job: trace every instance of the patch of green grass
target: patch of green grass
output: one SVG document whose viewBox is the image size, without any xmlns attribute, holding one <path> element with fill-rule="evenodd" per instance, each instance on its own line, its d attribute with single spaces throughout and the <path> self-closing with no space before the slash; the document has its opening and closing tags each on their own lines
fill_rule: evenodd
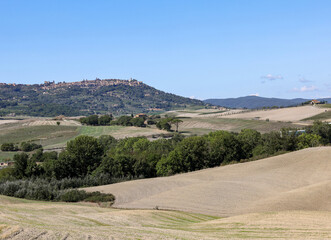
<svg viewBox="0 0 331 240">
<path fill-rule="evenodd" d="M 319 107 L 324 108 L 331 108 L 331 104 L 323 104 L 319 105 Z"/>
<path fill-rule="evenodd" d="M 79 131 L 79 135 L 87 135 L 91 136 L 98 137 L 102 135 L 110 135 L 115 132 L 117 132 L 125 128 L 127 128 L 123 126 L 82 126 Z"/>
<path fill-rule="evenodd" d="M 331 111 L 328 111 L 321 113 L 317 115 L 313 116 L 309 118 L 303 119 L 304 120 L 314 120 L 312 121 L 322 120 L 331 119 Z"/>
<path fill-rule="evenodd" d="M 17 153 L 19 152 L 6 152 L 0 151 L 0 160 L 1 162 L 9 159 L 13 159 L 13 156 Z"/>
<path fill-rule="evenodd" d="M 3 129 L 0 133 L 0 144 L 7 142 L 20 143 L 24 141 L 29 141 L 34 142 L 39 144 L 41 142 L 42 146 L 53 144 L 59 142 L 77 135 L 77 127 L 73 126 L 54 126 L 47 125 L 43 126 L 26 126 L 15 128 Z"/>
</svg>

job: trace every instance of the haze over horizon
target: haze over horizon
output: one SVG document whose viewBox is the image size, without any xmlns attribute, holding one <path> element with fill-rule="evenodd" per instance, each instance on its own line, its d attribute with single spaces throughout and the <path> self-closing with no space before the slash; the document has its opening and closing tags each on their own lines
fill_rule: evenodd
<svg viewBox="0 0 331 240">
<path fill-rule="evenodd" d="M 331 53 L 331 2 L 326 0 L 309 1 L 305 0 L 281 1 L 245 0 L 225 1 L 132 1 L 109 1 L 97 0 L 92 3 L 86 0 L 78 1 L 74 0 L 68 1 L 61 0 L 52 2 L 39 0 L 25 1 L 21 0 L 9 1 L 0 1 L 0 26 L 2 30 L 0 41 L 0 82 L 11 83 L 41 83 L 45 81 L 68 82 L 99 78 L 136 79 L 161 90 L 188 97 L 194 97 L 200 99 L 237 97 L 251 95 L 289 99 L 296 98 L 325 98 L 331 96 L 331 71 L 329 65 Z"/>
</svg>

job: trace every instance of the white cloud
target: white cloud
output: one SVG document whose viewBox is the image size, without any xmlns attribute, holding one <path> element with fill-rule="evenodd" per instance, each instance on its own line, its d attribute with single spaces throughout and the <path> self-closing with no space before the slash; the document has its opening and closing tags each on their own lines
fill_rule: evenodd
<svg viewBox="0 0 331 240">
<path fill-rule="evenodd" d="M 278 75 L 266 74 L 268 75 L 261 76 L 261 79 L 263 79 L 261 83 L 265 83 L 267 81 L 281 80 L 285 78 L 282 77 L 284 76 Z"/>
<path fill-rule="evenodd" d="M 191 96 L 188 98 L 192 99 L 196 99 L 196 97 L 195 96 Z"/>
<path fill-rule="evenodd" d="M 249 94 L 249 96 L 259 96 L 259 93 L 255 93 L 253 94 Z"/>
<path fill-rule="evenodd" d="M 304 77 L 300 76 L 299 78 L 299 82 L 304 83 L 312 82 L 312 81 L 307 79 Z"/>
<path fill-rule="evenodd" d="M 268 75 L 261 76 L 261 78 L 267 80 L 271 81 L 275 80 L 279 80 L 283 79 L 283 76 L 279 75 L 266 74 Z"/>
<path fill-rule="evenodd" d="M 315 86 L 304 86 L 300 88 L 294 88 L 293 91 L 300 92 L 307 92 L 316 91 L 319 89 Z"/>
</svg>

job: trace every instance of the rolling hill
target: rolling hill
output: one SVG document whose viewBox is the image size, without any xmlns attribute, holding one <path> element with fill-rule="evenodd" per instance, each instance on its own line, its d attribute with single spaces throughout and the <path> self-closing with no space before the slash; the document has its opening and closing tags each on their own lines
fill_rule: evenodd
<svg viewBox="0 0 331 240">
<path fill-rule="evenodd" d="M 206 104 L 201 101 L 179 96 L 161 91 L 136 80 L 100 79 L 95 80 L 85 80 L 78 82 L 69 82 L 71 83 L 61 82 L 57 83 L 53 82 L 46 82 L 43 84 L 10 84 L 0 83 L 0 116 L 12 113 L 34 116 L 54 116 L 62 114 L 68 116 L 111 113 L 115 115 L 143 112 L 164 111 L 179 108 L 183 108 L 191 106 L 202 106 Z"/>
<path fill-rule="evenodd" d="M 251 109 L 267 107 L 274 107 L 272 106 L 283 107 L 296 106 L 307 101 L 313 100 L 311 99 L 305 99 L 301 98 L 291 99 L 269 98 L 254 96 L 248 96 L 244 97 L 235 98 L 219 99 L 207 99 L 203 102 L 208 103 L 214 105 L 226 107 L 231 108 L 246 108 Z M 331 102 L 331 98 L 327 98 L 325 99 L 318 99 L 330 102 Z"/>
<path fill-rule="evenodd" d="M 331 147 L 318 147 L 298 151 L 278 156 L 256 161 L 213 168 L 167 177 L 132 181 L 109 185 L 87 188 L 88 191 L 99 191 L 112 193 L 116 196 L 115 207 L 119 208 L 164 209 L 178 210 L 224 217 L 252 213 L 258 213 L 280 211 L 301 210 L 318 211 L 322 210 L 331 211 L 331 190 L 331 177 L 330 173 L 331 167 L 330 157 L 331 153 Z"/>
<path fill-rule="evenodd" d="M 100 205 L 91 203 L 70 203 L 35 201 L 4 196 L 0 196 L 0 239 L 11 239 L 15 240 L 28 239 L 150 239 L 272 239 L 330 239 L 331 205 L 330 201 L 331 193 L 330 159 L 331 147 L 320 147 L 307 149 L 257 161 L 220 167 L 167 177 L 133 181 L 91 188 L 88 190 L 112 191 L 117 197 L 115 208 L 111 207 L 106 203 Z M 168 211 L 163 209 L 178 209 L 187 211 Z M 134 209 L 136 208 L 156 208 L 154 209 Z M 200 212 L 209 214 L 201 214 L 195 212 Z"/>
</svg>

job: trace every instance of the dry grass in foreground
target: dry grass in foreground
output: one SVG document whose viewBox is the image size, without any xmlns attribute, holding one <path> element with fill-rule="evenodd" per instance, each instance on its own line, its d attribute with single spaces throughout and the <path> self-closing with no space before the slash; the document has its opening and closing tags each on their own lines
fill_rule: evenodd
<svg viewBox="0 0 331 240">
<path fill-rule="evenodd" d="M 91 188 L 89 190 L 100 190 L 113 192 L 117 198 L 116 206 L 133 209 L 111 209 L 106 203 L 102 206 L 88 203 L 79 203 L 39 202 L 0 196 L 0 239 L 68 239 L 208 239 L 272 239 L 276 238 L 287 239 L 331 239 L 331 199 L 331 160 L 331 147 L 319 147 L 295 152 L 262 160 L 247 163 L 231 165 L 168 177 L 152 179 L 147 179 Z M 177 211 L 155 210 L 155 206 L 162 208 L 185 210 L 187 212 Z M 150 209 L 135 209 L 133 208 L 152 208 Z"/>
<path fill-rule="evenodd" d="M 226 218 L 221 218 L 198 214 L 173 211 L 151 210 L 127 210 L 104 208 L 94 205 L 40 202 L 23 200 L 0 196 L 0 239 L 12 239 L 16 240 L 35 239 L 65 239 L 69 240 L 74 239 L 186 239 L 251 239 L 256 238 L 321 239 L 331 238 L 331 212 L 306 211 L 292 211 L 250 214 Z"/>
</svg>

